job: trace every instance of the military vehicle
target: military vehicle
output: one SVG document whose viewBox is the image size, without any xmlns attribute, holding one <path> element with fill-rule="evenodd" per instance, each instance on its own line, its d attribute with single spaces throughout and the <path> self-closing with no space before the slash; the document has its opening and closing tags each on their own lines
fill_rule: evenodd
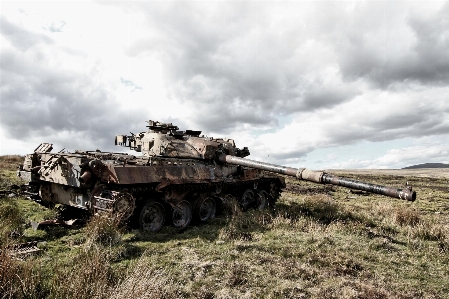
<svg viewBox="0 0 449 299">
<path fill-rule="evenodd" d="M 138 157 L 130 154 L 95 151 L 81 151 L 52 153 L 52 144 L 43 143 L 36 148 L 32 154 L 26 155 L 24 164 L 18 172 L 19 176 L 28 182 L 28 191 L 31 197 L 45 204 L 62 204 L 82 209 L 92 214 L 101 214 L 120 217 L 124 220 L 133 218 L 142 230 L 159 231 L 167 221 L 180 230 L 186 227 L 193 221 L 203 222 L 215 217 L 217 209 L 234 199 L 244 211 L 251 208 L 262 209 L 274 205 L 285 185 L 285 178 L 274 173 L 281 174 L 317 183 L 338 185 L 411 201 L 416 200 L 416 193 L 409 187 L 402 189 L 388 187 L 337 177 L 328 173 L 275 165 L 246 159 L 249 154 L 248 148 L 238 149 L 232 139 L 213 138 L 201 135 L 201 131 L 187 130 L 182 132 L 176 125 L 149 120 L 147 131 L 136 134 L 115 136 L 115 144 L 127 147 L 142 154 Z"/>
</svg>

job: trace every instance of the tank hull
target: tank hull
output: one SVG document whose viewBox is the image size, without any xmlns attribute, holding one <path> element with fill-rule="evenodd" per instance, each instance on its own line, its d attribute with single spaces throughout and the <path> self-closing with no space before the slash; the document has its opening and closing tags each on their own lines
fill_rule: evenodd
<svg viewBox="0 0 449 299">
<path fill-rule="evenodd" d="M 152 203 L 162 206 L 165 214 L 163 219 L 172 219 L 174 214 L 182 218 L 186 213 L 191 215 L 182 224 L 180 228 L 187 226 L 192 221 L 206 221 L 214 217 L 221 207 L 234 199 L 245 209 L 253 207 L 262 208 L 275 203 L 285 185 L 284 177 L 269 175 L 257 169 L 229 164 L 221 165 L 209 160 L 184 159 L 167 157 L 137 157 L 121 153 L 83 152 L 78 151 L 74 153 L 35 153 L 27 156 L 23 168 L 18 175 L 28 182 L 29 188 L 34 197 L 47 204 L 62 204 L 89 211 L 90 214 L 98 214 L 117 215 L 140 224 L 141 228 L 155 228 L 160 229 L 161 225 L 154 225 L 154 220 L 150 220 L 150 225 L 140 218 L 148 216 L 143 209 Z M 158 206 L 154 205 L 149 207 L 157 211 Z M 266 202 L 262 206 L 260 201 Z M 179 212 L 180 206 L 184 209 Z"/>
</svg>

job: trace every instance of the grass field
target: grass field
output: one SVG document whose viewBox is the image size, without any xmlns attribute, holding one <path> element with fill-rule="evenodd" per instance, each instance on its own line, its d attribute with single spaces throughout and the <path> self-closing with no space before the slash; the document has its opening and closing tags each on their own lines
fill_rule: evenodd
<svg viewBox="0 0 449 299">
<path fill-rule="evenodd" d="M 72 228 L 56 227 L 35 231 L 29 225 L 30 220 L 38 221 L 54 217 L 55 211 L 47 209 L 22 197 L 9 197 L 11 185 L 17 184 L 13 167 L 22 159 L 15 156 L 2 156 L 0 160 L 0 240 L 2 250 L 0 254 L 0 298 L 334 298 L 449 298 L 449 169 L 394 171 L 333 171 L 335 174 L 375 183 L 401 187 L 408 181 L 417 192 L 418 200 L 412 203 L 377 195 L 350 193 L 347 189 L 326 185 L 319 185 L 287 179 L 287 186 L 274 211 L 251 211 L 244 213 L 235 208 L 230 215 L 218 217 L 209 223 L 190 227 L 181 233 L 168 226 L 155 235 L 121 227 L 111 219 L 93 218 L 85 226 Z M 27 241 L 39 241 L 40 253 L 20 260 L 15 259 L 5 247 Z"/>
</svg>

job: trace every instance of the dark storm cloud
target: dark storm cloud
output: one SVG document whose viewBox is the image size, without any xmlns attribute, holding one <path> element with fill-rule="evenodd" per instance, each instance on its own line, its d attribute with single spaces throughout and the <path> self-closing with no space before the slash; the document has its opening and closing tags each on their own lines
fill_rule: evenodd
<svg viewBox="0 0 449 299">
<path fill-rule="evenodd" d="M 314 110 L 321 108 L 331 108 L 346 101 L 350 100 L 361 93 L 357 90 L 355 90 L 348 86 L 340 85 L 342 86 L 327 86 L 323 84 L 314 84 L 307 89 L 304 93 L 303 100 L 299 103 L 302 104 L 298 108 L 303 111 L 307 111 Z M 286 105 L 287 109 L 292 106 Z"/>
<path fill-rule="evenodd" d="M 130 129 L 138 129 L 132 123 L 133 117 L 137 115 L 141 120 L 147 117 L 136 111 L 132 114 L 121 115 L 120 111 L 113 109 L 116 105 L 103 84 L 93 80 L 94 72 L 89 70 L 69 71 L 52 67 L 47 64 L 54 52 L 42 52 L 39 46 L 42 42 L 51 44 L 52 40 L 16 27 L 6 22 L 7 27 L 2 33 L 3 37 L 12 44 L 10 48 L 5 47 L 0 54 L 1 95 L 0 108 L 0 120 L 2 128 L 8 134 L 19 140 L 28 140 L 37 138 L 44 142 L 58 142 L 60 138 L 65 138 L 64 146 L 73 149 L 85 149 L 82 145 L 91 144 L 94 139 L 99 148 L 112 148 L 114 135 L 120 132 L 125 134 Z M 30 38 L 28 43 L 20 42 L 15 32 L 20 32 L 19 36 Z M 66 137 L 71 135 L 76 136 L 80 139 Z"/>
<path fill-rule="evenodd" d="M 206 125 L 212 130 L 218 130 L 223 116 L 228 120 L 227 125 L 244 123 L 256 125 L 273 124 L 279 115 L 286 115 L 301 111 L 311 111 L 324 108 L 330 108 L 353 98 L 357 91 L 347 87 L 331 86 L 319 79 L 312 79 L 307 72 L 310 67 L 307 63 L 316 58 L 300 54 L 308 39 L 307 32 L 303 32 L 303 23 L 296 20 L 292 25 L 285 28 L 272 26 L 270 7 L 262 3 L 255 5 L 248 3 L 216 3 L 212 6 L 208 5 L 195 5 L 177 2 L 168 4 L 134 4 L 136 11 L 144 11 L 150 27 L 159 34 L 142 38 L 131 45 L 128 54 L 133 57 L 150 52 L 160 54 L 167 69 L 167 76 L 172 87 L 172 96 L 184 102 L 202 103 L 200 123 Z"/>
<path fill-rule="evenodd" d="M 60 138 L 57 132 L 75 136 L 85 135 L 86 142 L 108 150 L 114 134 L 143 131 L 143 120 L 150 119 L 174 123 L 182 129 L 202 130 L 206 134 L 222 135 L 243 130 L 243 135 L 252 133 L 265 142 L 259 146 L 277 160 L 301 157 L 315 148 L 357 143 L 361 140 L 375 141 L 435 134 L 447 134 L 449 106 L 443 99 L 449 77 L 449 26 L 448 21 L 449 3 L 427 14 L 409 9 L 407 2 L 356 1 L 352 2 L 187 2 L 96 2 L 92 6 L 113 5 L 105 16 L 102 30 L 88 32 L 97 19 L 74 25 L 70 14 L 60 16 L 68 23 L 47 23 L 46 31 L 30 32 L 1 17 L 1 33 L 6 45 L 0 53 L 1 85 L 0 122 L 3 130 L 23 140 L 34 136 Z M 160 63 L 164 92 L 154 93 L 162 98 L 145 101 L 136 91 L 127 100 L 128 112 L 119 111 L 114 89 L 148 91 L 153 86 L 141 78 L 154 71 L 145 64 L 153 59 Z M 121 40 L 102 39 L 111 27 L 120 30 Z M 272 132 L 283 132 L 285 136 L 273 150 L 270 146 Z M 129 64 L 129 70 L 109 81 L 103 78 Z M 66 147 L 84 149 L 83 140 L 72 138 Z M 384 95 L 396 105 L 392 113 L 389 101 L 377 101 L 376 95 Z M 117 16 L 129 19 L 129 23 L 112 24 Z M 164 114 L 166 118 L 143 114 L 146 108 L 154 114 Z M 179 113 L 177 103 L 188 109 Z M 132 106 L 147 105 L 142 111 Z M 436 107 L 433 95 L 441 102 Z M 114 51 L 106 53 L 112 43 Z M 119 51 L 128 55 L 124 60 Z M 408 95 L 415 96 L 409 103 Z M 382 104 L 384 111 L 376 109 Z M 60 66 L 67 62 L 69 67 Z"/>
<path fill-rule="evenodd" d="M 445 3 L 441 9 L 431 14 L 422 16 L 405 10 L 404 23 L 400 24 L 388 20 L 389 15 L 379 16 L 377 20 L 372 20 L 371 27 L 364 31 L 355 31 L 348 27 L 357 25 L 349 21 L 339 35 L 344 42 L 344 46 L 338 52 L 340 65 L 343 76 L 350 81 L 362 77 L 377 86 L 383 88 L 387 88 L 391 85 L 399 83 L 443 86 L 449 83 L 449 17 L 449 3 Z M 406 26 L 406 29 L 399 29 L 394 26 Z M 393 31 L 398 31 L 397 36 L 391 36 Z M 373 7 L 367 5 L 365 12 Z M 384 29 L 383 33 L 374 30 Z M 409 41 L 406 35 L 412 35 Z M 353 22 L 360 22 L 356 18 Z"/>
<path fill-rule="evenodd" d="M 367 112 L 367 119 L 364 123 L 356 122 L 344 127 L 330 127 L 325 134 L 327 143 L 332 145 L 349 144 L 353 144 L 361 140 L 378 141 L 382 141 L 391 140 L 409 137 L 416 137 L 447 134 L 449 131 L 449 123 L 445 121 L 447 118 L 447 113 L 432 108 L 434 107 L 421 107 L 419 110 L 412 107 L 404 107 L 403 111 L 385 111 L 385 115 L 371 115 Z"/>
</svg>

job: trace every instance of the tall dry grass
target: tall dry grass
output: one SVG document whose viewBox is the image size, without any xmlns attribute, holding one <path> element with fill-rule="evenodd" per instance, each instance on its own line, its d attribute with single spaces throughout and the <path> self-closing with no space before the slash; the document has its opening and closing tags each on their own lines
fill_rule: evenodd
<svg viewBox="0 0 449 299">
<path fill-rule="evenodd" d="M 128 271 L 123 279 L 115 286 L 111 289 L 108 295 L 108 298 L 115 299 L 125 299 L 129 298 L 138 299 L 144 298 L 153 299 L 158 299 L 162 298 L 166 299 L 185 298 L 185 295 L 182 291 L 182 285 L 174 281 L 171 274 L 167 270 L 161 269 L 154 269 L 151 265 L 151 259 L 144 254 Z"/>
<path fill-rule="evenodd" d="M 113 263 L 122 252 L 122 242 L 123 228 L 117 219 L 96 216 L 91 218 L 84 229 L 85 241 L 80 247 L 75 249 L 68 260 L 60 263 L 55 261 L 49 291 L 49 298 L 109 298 L 111 290 L 113 289 L 123 276 L 123 272 L 113 267 Z"/>
<path fill-rule="evenodd" d="M 111 247 L 121 244 L 124 228 L 123 224 L 119 218 L 114 217 L 108 218 L 110 217 L 96 216 L 91 217 L 85 228 L 85 234 L 86 238 L 85 247 L 89 247 L 97 245 Z"/>
<path fill-rule="evenodd" d="M 18 166 L 22 164 L 23 164 L 24 158 L 23 156 L 17 155 L 2 155 L 4 156 L 0 156 L 0 169 L 3 170 L 17 170 Z"/>
<path fill-rule="evenodd" d="M 78 298 L 82 299 L 86 298 L 107 298 L 111 289 L 119 280 L 118 274 L 112 269 L 111 257 L 108 251 L 100 247 L 90 247 L 88 250 L 84 250 L 72 256 L 71 261 L 65 264 L 61 264 L 55 263 L 54 272 L 50 289 L 50 298 Z"/>
<path fill-rule="evenodd" d="M 9 244 L 9 243 L 13 243 L 22 236 L 25 228 L 25 218 L 22 210 L 18 206 L 17 202 L 12 198 L 2 197 L 4 198 L 0 198 L 0 246 L 5 246 Z"/>
<path fill-rule="evenodd" d="M 112 291 L 123 276 L 123 272 L 113 268 L 113 262 L 121 252 L 121 243 L 122 229 L 116 220 L 102 217 L 93 217 L 85 228 L 86 234 L 85 242 L 78 248 L 74 248 L 65 260 L 52 260 L 49 267 L 43 268 L 39 257 L 30 257 L 23 261 L 17 260 L 10 250 L 5 247 L 1 248 L 0 257 L 0 298 L 109 298 Z M 9 219 L 2 214 L 2 220 Z M 16 224 L 24 225 L 18 220 Z"/>
<path fill-rule="evenodd" d="M 421 222 L 421 217 L 418 211 L 415 210 L 407 207 L 402 207 L 400 208 L 395 208 L 394 211 L 394 221 L 401 226 L 411 226 L 413 227 L 417 225 Z"/>
<path fill-rule="evenodd" d="M 13 299 L 32 298 L 44 298 L 48 293 L 44 285 L 44 280 L 38 264 L 34 261 L 30 261 L 26 262 L 18 260 L 15 257 L 12 253 L 4 248 L 2 248 L 0 254 L 0 298 L 4 299 L 9 298 Z"/>
<path fill-rule="evenodd" d="M 449 288 L 447 267 L 449 248 L 447 218 L 444 213 L 436 215 L 419 208 L 422 202 L 409 203 L 373 199 L 366 197 L 348 200 L 346 195 L 322 194 L 284 194 L 274 210 L 241 212 L 236 205 L 229 205 L 229 215 L 176 233 L 172 227 L 166 227 L 156 236 L 141 232 L 125 231 L 117 220 L 95 216 L 84 228 L 72 230 L 61 238 L 53 236 L 43 256 L 21 261 L 3 256 L 0 275 L 3 298 L 200 298 L 205 299 L 242 298 L 444 298 Z M 77 237 L 76 246 L 65 246 L 71 242 L 71 232 Z M 135 250 L 131 255 L 128 251 Z"/>
</svg>

